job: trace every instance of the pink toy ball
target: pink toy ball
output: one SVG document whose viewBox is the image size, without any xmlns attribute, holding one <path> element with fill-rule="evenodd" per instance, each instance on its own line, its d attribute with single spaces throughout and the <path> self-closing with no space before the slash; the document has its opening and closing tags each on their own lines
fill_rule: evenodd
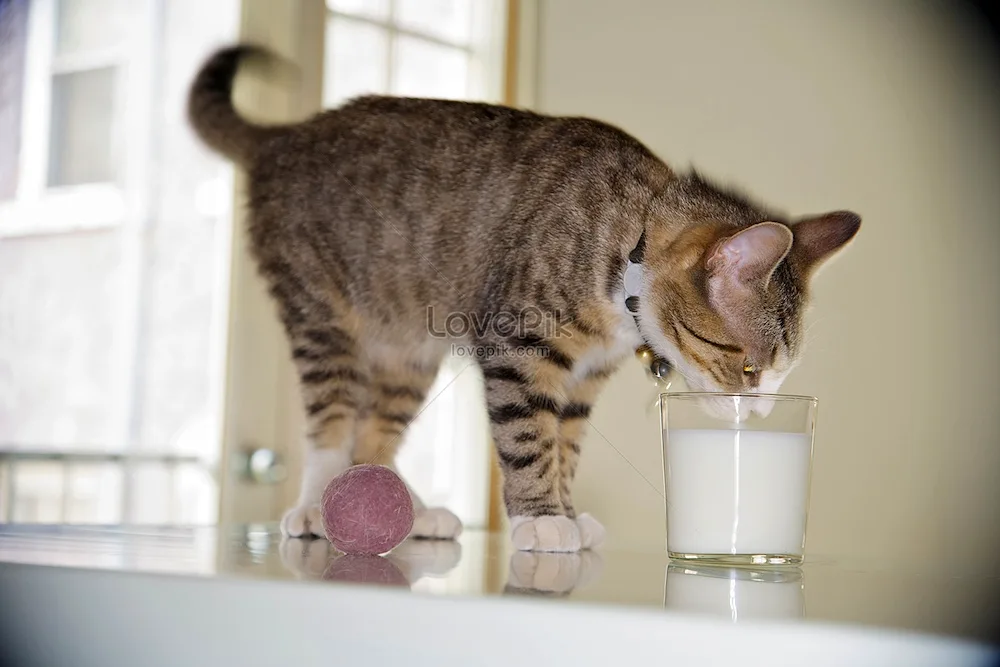
<svg viewBox="0 0 1000 667">
<path fill-rule="evenodd" d="M 364 464 L 351 467 L 330 482 L 322 497 L 322 514 L 326 536 L 333 546 L 347 554 L 380 554 L 388 552 L 404 540 L 411 531 L 414 520 L 413 503 L 405 483 L 390 469 L 381 465 Z"/>
</svg>

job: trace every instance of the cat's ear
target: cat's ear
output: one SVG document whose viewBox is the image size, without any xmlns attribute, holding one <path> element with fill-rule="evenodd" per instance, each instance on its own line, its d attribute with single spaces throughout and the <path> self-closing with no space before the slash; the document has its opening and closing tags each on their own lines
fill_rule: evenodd
<svg viewBox="0 0 1000 667">
<path fill-rule="evenodd" d="M 793 233 L 787 226 L 773 222 L 761 222 L 719 241 L 707 254 L 706 267 L 710 276 L 717 277 L 724 276 L 744 285 L 767 283 L 774 270 L 790 251 L 793 243 Z"/>
<path fill-rule="evenodd" d="M 792 225 L 794 241 L 791 253 L 797 263 L 808 272 L 812 272 L 851 240 L 858 233 L 861 223 L 861 216 L 849 211 L 838 211 L 802 220 Z"/>
</svg>

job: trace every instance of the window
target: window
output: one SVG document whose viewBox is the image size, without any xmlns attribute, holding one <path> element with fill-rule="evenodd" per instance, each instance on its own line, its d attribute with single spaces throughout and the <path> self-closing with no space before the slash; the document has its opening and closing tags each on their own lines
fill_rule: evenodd
<svg viewBox="0 0 1000 667">
<path fill-rule="evenodd" d="M 116 165 L 113 152 L 113 128 L 117 114 L 116 103 L 123 43 L 130 22 L 130 9 L 136 6 L 120 0 L 58 0 L 56 7 L 50 81 L 47 187 L 114 182 Z M 107 18 L 95 24 L 95 16 Z"/>
<path fill-rule="evenodd" d="M 328 0 L 324 94 L 325 105 L 331 108 L 359 95 L 372 93 L 499 102 L 503 85 L 506 3 L 493 0 Z M 486 526 L 488 509 L 490 439 L 481 374 L 471 359 L 451 358 L 446 361 L 429 393 L 429 401 L 411 426 L 398 458 L 399 469 L 427 504 L 448 506 L 469 526 Z"/>
<path fill-rule="evenodd" d="M 12 33 L 13 41 L 5 47 L 4 60 L 15 79 L 4 95 L 2 129 L 15 140 L 0 160 L 0 220 L 0 235 L 9 236 L 120 224 L 125 217 L 126 184 L 121 177 L 128 167 L 143 159 L 141 142 L 131 142 L 120 130 L 136 126 L 125 110 L 141 114 L 148 78 L 143 52 L 150 46 L 142 40 L 152 7 L 149 1 L 104 0 L 4 0 L 5 29 Z"/>
<path fill-rule="evenodd" d="M 0 143 L 0 202 L 11 199 L 16 195 L 18 184 L 18 159 L 20 152 L 21 103 L 24 77 L 24 57 L 27 32 L 28 0 L 0 0 L 0 135 L 3 139 Z"/>
<path fill-rule="evenodd" d="M 220 414 L 229 249 L 231 169 L 197 142 L 187 124 L 184 105 L 189 83 L 206 53 L 219 44 L 235 40 L 240 8 L 237 0 L 0 0 L 0 522 L 133 523 L 212 523 L 217 518 Z"/>
<path fill-rule="evenodd" d="M 502 91 L 505 2 L 491 0 L 328 0 L 324 101 L 327 106 L 337 106 L 349 98 L 368 93 L 376 93 L 408 96 L 499 101 Z"/>
</svg>

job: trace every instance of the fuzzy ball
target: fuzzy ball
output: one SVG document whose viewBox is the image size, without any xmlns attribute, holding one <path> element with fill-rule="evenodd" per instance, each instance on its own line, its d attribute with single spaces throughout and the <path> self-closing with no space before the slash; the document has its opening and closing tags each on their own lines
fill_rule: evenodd
<svg viewBox="0 0 1000 667">
<path fill-rule="evenodd" d="M 389 551 L 405 539 L 411 530 L 414 522 L 414 511 L 412 501 L 405 483 L 390 469 L 380 465 L 362 464 L 350 468 L 330 482 L 322 498 L 322 514 L 326 536 L 337 549 L 348 554 L 381 554 Z"/>
</svg>

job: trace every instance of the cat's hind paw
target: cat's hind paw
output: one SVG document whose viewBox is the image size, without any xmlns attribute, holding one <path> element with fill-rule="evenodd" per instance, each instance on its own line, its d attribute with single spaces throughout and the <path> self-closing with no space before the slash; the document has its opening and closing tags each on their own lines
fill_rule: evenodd
<svg viewBox="0 0 1000 667">
<path fill-rule="evenodd" d="M 582 513 L 576 517 L 576 524 L 579 530 L 581 541 L 581 546 L 584 550 L 598 547 L 604 542 L 606 535 L 606 531 L 601 523 L 588 513 Z"/>
<path fill-rule="evenodd" d="M 447 508 L 419 508 L 415 515 L 413 527 L 409 536 L 413 538 L 436 539 L 455 539 L 462 533 L 462 524 L 460 519 Z"/>
<path fill-rule="evenodd" d="M 581 532 L 576 522 L 572 519 L 565 516 L 515 516 L 510 519 L 512 541 L 515 548 L 521 551 L 562 552 L 575 552 L 581 549 Z"/>
<path fill-rule="evenodd" d="M 293 538 L 317 536 L 325 538 L 325 534 L 321 512 L 319 504 L 308 504 L 289 509 L 280 520 L 280 529 L 283 536 Z"/>
</svg>

